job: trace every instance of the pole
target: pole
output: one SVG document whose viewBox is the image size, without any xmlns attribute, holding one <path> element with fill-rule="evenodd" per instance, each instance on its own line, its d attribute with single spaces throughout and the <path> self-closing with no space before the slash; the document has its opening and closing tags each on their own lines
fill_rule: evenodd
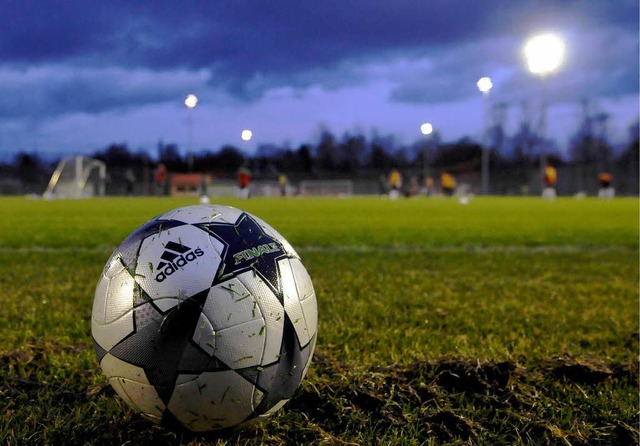
<svg viewBox="0 0 640 446">
<path fill-rule="evenodd" d="M 547 162 L 546 143 L 547 112 L 548 105 L 547 102 L 547 95 L 546 76 L 542 74 L 541 79 L 541 113 L 539 125 L 540 147 L 540 180 L 542 183 L 542 188 L 544 188 L 544 173 Z"/>
<path fill-rule="evenodd" d="M 429 148 L 430 138 L 431 137 L 427 136 L 427 140 L 425 142 L 424 148 L 422 152 L 423 156 L 423 181 L 427 181 L 426 180 L 428 176 L 428 154 Z"/>
<path fill-rule="evenodd" d="M 82 156 L 75 156 L 75 173 L 76 189 L 75 194 L 76 192 L 76 198 L 81 198 L 82 194 L 83 181 L 82 178 L 83 174 L 82 169 Z"/>
<path fill-rule="evenodd" d="M 485 142 L 482 148 L 482 191 L 483 195 L 489 195 L 489 147 L 491 140 L 491 121 L 490 117 L 491 109 L 491 103 L 489 93 L 488 91 L 483 93 L 485 108 Z"/>
<path fill-rule="evenodd" d="M 424 147 L 422 151 L 423 171 L 423 179 L 426 180 L 428 176 L 428 157 L 430 148 L 432 144 L 433 127 L 431 123 L 426 122 L 421 125 L 420 129 L 423 135 L 425 135 L 426 139 Z"/>
<path fill-rule="evenodd" d="M 192 139 L 193 141 L 193 108 L 188 108 L 188 138 L 187 157 L 188 171 L 191 172 L 193 168 Z"/>
</svg>

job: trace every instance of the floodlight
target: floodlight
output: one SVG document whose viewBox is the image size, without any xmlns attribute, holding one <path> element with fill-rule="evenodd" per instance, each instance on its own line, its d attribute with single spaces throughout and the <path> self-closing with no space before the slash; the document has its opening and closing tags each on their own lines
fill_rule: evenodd
<svg viewBox="0 0 640 446">
<path fill-rule="evenodd" d="M 433 131 L 433 127 L 431 123 L 427 122 L 424 122 L 420 127 L 421 133 L 424 135 L 430 135 Z"/>
<path fill-rule="evenodd" d="M 492 89 L 493 85 L 492 81 L 490 77 L 481 77 L 477 82 L 477 86 L 480 92 L 484 94 L 488 94 L 491 89 Z"/>
<path fill-rule="evenodd" d="M 184 101 L 185 106 L 190 109 L 191 109 L 195 108 L 198 102 L 198 100 L 197 96 L 193 94 L 189 94 Z"/>
<path fill-rule="evenodd" d="M 524 48 L 524 54 L 527 60 L 528 68 L 531 73 L 544 76 L 556 70 L 562 63 L 564 59 L 565 47 L 563 40 L 559 37 L 553 34 L 543 34 L 531 38 L 526 44 Z"/>
<path fill-rule="evenodd" d="M 247 129 L 241 132 L 241 139 L 244 141 L 250 141 L 252 137 L 252 131 Z"/>
</svg>

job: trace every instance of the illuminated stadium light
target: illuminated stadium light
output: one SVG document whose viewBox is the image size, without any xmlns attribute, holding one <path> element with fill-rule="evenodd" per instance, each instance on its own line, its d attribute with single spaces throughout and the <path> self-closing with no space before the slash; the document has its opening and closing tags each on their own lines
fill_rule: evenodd
<svg viewBox="0 0 640 446">
<path fill-rule="evenodd" d="M 241 132 L 241 139 L 244 141 L 250 141 L 252 138 L 253 134 L 251 130 L 246 129 Z"/>
<path fill-rule="evenodd" d="M 431 123 L 427 122 L 424 122 L 420 127 L 421 133 L 424 135 L 430 135 L 433 131 L 433 127 Z"/>
<path fill-rule="evenodd" d="M 553 34 L 542 34 L 529 39 L 524 48 L 524 54 L 527 60 L 528 68 L 531 73 L 544 76 L 554 71 L 561 66 L 564 60 L 565 48 L 563 40 L 559 37 Z"/>
<path fill-rule="evenodd" d="M 185 98 L 184 103 L 187 108 L 191 109 L 195 108 L 198 103 L 198 99 L 196 95 L 192 94 L 190 94 Z"/>
<path fill-rule="evenodd" d="M 494 86 L 490 77 L 481 77 L 477 82 L 477 86 L 480 92 L 484 94 L 488 94 L 492 88 Z"/>
</svg>

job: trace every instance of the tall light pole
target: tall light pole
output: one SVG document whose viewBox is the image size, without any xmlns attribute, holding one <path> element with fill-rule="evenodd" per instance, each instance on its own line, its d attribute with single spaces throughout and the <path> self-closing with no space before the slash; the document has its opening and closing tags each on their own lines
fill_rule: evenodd
<svg viewBox="0 0 640 446">
<path fill-rule="evenodd" d="M 541 140 L 540 160 L 542 173 L 546 165 L 546 154 L 545 145 L 547 121 L 547 102 L 546 81 L 547 77 L 561 66 L 564 60 L 565 48 L 563 40 L 559 37 L 553 34 L 542 34 L 533 37 L 526 42 L 523 51 L 527 62 L 528 68 L 531 73 L 540 77 L 541 81 L 541 110 L 539 126 L 539 136 Z"/>
<path fill-rule="evenodd" d="M 485 133 L 486 135 L 482 150 L 482 164 L 481 168 L 482 184 L 482 191 L 483 195 L 489 195 L 489 154 L 490 134 L 490 115 L 491 111 L 490 92 L 493 86 L 492 81 L 490 77 L 482 77 L 477 82 L 477 86 L 480 92 L 483 94 L 485 111 L 484 112 L 484 121 Z"/>
<path fill-rule="evenodd" d="M 424 151 L 422 152 L 423 156 L 423 177 L 425 181 L 428 176 L 428 155 L 429 147 L 431 143 L 431 139 L 430 136 L 433 132 L 433 126 L 430 122 L 425 122 L 420 126 L 420 130 L 423 135 L 427 136 L 427 140 Z"/>
<path fill-rule="evenodd" d="M 193 137 L 193 111 L 198 103 L 198 97 L 194 94 L 188 94 L 184 101 L 184 104 L 188 110 L 188 139 L 187 158 L 188 168 L 190 172 L 193 167 L 192 141 Z"/>
</svg>

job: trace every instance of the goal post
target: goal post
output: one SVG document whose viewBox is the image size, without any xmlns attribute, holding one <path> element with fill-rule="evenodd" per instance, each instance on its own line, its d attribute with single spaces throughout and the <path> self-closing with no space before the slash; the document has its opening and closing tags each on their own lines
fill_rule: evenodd
<svg viewBox="0 0 640 446">
<path fill-rule="evenodd" d="M 81 156 L 62 158 L 52 175 L 45 192 L 43 195 L 46 198 L 87 198 L 95 196 L 104 196 L 105 192 L 106 174 L 106 164 L 99 160 Z"/>
</svg>

